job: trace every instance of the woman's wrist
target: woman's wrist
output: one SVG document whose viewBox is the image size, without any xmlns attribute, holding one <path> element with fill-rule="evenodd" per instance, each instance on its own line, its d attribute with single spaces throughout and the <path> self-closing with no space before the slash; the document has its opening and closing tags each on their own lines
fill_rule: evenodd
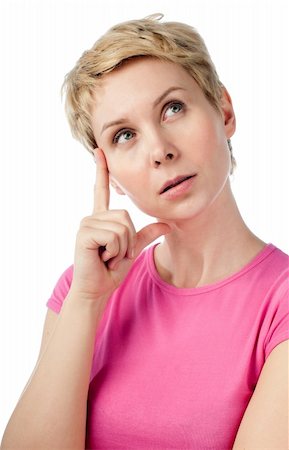
<svg viewBox="0 0 289 450">
<path fill-rule="evenodd" d="M 89 295 L 85 293 L 79 292 L 77 289 L 71 288 L 63 304 L 63 308 L 68 308 L 79 309 L 79 311 L 87 311 L 91 314 L 98 314 L 103 311 L 106 305 L 110 295 L 103 295 L 95 296 Z"/>
</svg>

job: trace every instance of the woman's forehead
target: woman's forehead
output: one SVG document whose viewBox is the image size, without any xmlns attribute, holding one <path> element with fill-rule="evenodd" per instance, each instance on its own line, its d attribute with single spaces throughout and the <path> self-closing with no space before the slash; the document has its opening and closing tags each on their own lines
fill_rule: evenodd
<svg viewBox="0 0 289 450">
<path fill-rule="evenodd" d="M 180 87 L 184 89 L 191 89 L 199 87 L 193 78 L 181 65 L 167 61 L 159 60 L 155 58 L 140 58 L 130 61 L 102 77 L 101 81 L 95 90 L 95 94 L 94 98 L 97 105 L 102 105 L 107 102 L 114 105 L 116 99 L 126 101 L 132 100 L 138 97 L 146 99 L 150 99 L 157 98 L 160 94 L 173 86 Z"/>
</svg>

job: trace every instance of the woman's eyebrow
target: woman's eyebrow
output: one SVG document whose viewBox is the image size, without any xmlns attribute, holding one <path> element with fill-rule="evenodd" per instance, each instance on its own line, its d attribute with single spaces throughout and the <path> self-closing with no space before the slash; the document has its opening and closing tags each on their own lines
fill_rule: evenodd
<svg viewBox="0 0 289 450">
<path fill-rule="evenodd" d="M 128 119 L 122 118 L 109 122 L 105 123 L 102 128 L 101 130 L 101 134 L 108 128 L 113 126 L 122 124 L 128 121 L 126 120 Z"/>
<path fill-rule="evenodd" d="M 185 91 L 186 89 L 182 87 L 176 86 L 172 86 L 163 92 L 153 103 L 153 108 L 155 108 L 158 104 L 162 102 L 164 98 L 172 92 L 177 90 L 181 90 Z M 116 125 L 120 125 L 125 123 L 126 121 L 127 123 L 127 119 L 123 118 L 121 118 L 116 120 L 115 120 L 104 124 L 101 130 L 101 134 L 108 128 Z"/>
<path fill-rule="evenodd" d="M 182 87 L 178 86 L 173 86 L 169 88 L 154 101 L 153 106 L 154 107 L 155 107 L 160 103 L 162 102 L 164 98 L 172 92 L 178 90 L 187 90 Z"/>
</svg>

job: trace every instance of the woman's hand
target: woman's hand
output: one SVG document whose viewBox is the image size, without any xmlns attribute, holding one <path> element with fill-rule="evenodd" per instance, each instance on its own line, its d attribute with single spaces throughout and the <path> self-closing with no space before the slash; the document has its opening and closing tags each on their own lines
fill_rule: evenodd
<svg viewBox="0 0 289 450">
<path fill-rule="evenodd" d="M 109 210 L 110 191 L 109 186 L 109 175 L 105 155 L 101 149 L 96 149 L 97 170 L 94 194 L 94 206 L 92 215 L 84 218 L 81 222 L 76 241 L 74 264 L 74 272 L 71 290 L 84 298 L 95 300 L 100 297 L 111 295 L 124 279 L 135 259 L 144 248 L 160 236 L 170 232 L 169 224 L 162 223 L 154 223 L 146 226 L 136 233 L 136 231 L 127 210 Z"/>
</svg>

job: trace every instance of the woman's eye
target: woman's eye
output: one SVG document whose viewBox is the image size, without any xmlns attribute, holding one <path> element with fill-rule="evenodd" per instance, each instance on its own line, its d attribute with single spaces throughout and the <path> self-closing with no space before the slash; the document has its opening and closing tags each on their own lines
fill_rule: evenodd
<svg viewBox="0 0 289 450">
<path fill-rule="evenodd" d="M 182 110 L 184 106 L 185 105 L 181 102 L 171 102 L 168 106 L 166 110 L 165 111 L 165 117 L 170 117 L 176 114 Z"/>
<path fill-rule="evenodd" d="M 113 141 L 113 143 L 121 143 L 119 144 L 125 143 L 133 138 L 134 134 L 132 131 L 128 130 L 121 130 L 114 136 Z"/>
</svg>

